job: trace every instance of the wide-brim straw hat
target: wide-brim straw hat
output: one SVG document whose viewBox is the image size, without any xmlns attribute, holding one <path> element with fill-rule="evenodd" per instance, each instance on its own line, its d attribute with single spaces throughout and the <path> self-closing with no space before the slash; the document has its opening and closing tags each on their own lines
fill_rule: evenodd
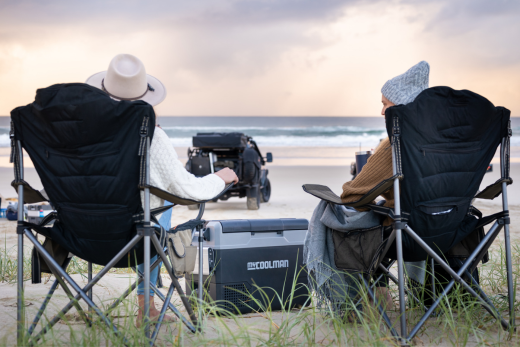
<svg viewBox="0 0 520 347">
<path fill-rule="evenodd" d="M 87 79 L 85 83 L 103 90 L 111 97 L 116 100 L 126 100 L 131 101 L 138 100 L 142 100 L 153 106 L 157 105 L 165 99 L 166 95 L 166 89 L 162 83 L 156 78 L 147 74 L 143 63 L 135 56 L 128 54 L 119 54 L 113 58 L 109 65 L 108 70 L 94 74 Z"/>
</svg>

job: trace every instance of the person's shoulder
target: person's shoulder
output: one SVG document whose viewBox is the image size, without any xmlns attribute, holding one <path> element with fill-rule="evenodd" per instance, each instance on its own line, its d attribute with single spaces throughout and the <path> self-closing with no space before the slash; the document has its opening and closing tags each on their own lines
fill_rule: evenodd
<svg viewBox="0 0 520 347">
<path fill-rule="evenodd" d="M 152 140 L 152 151 L 154 151 L 161 150 L 166 148 L 168 149 L 173 148 L 171 144 L 170 140 L 168 136 L 162 128 L 156 127 L 154 130 L 154 134 Z"/>
<path fill-rule="evenodd" d="M 376 148 L 376 151 L 382 150 L 381 151 L 389 149 L 391 146 L 390 140 L 389 137 L 385 137 L 387 138 L 382 139 Z"/>
<path fill-rule="evenodd" d="M 162 128 L 158 127 L 155 127 L 154 133 L 154 137 L 159 137 L 164 138 L 164 137 L 168 138 L 167 134 L 165 132 Z"/>
</svg>

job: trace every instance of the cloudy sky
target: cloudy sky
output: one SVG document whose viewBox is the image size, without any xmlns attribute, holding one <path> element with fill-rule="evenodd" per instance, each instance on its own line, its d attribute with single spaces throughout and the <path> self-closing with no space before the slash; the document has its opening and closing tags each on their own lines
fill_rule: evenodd
<svg viewBox="0 0 520 347">
<path fill-rule="evenodd" d="M 516 0 L 270 0 L 203 0 L 191 1 L 169 0 L 140 1 L 134 0 L 44 0 L 0 0 L 0 115 L 8 115 L 12 108 L 31 102 L 37 88 L 64 82 L 82 82 L 92 74 L 106 69 L 112 57 L 119 53 L 135 54 L 144 62 L 148 73 L 162 80 L 168 91 L 167 99 L 156 108 L 159 115 L 276 115 L 376 116 L 380 111 L 380 89 L 386 81 L 424 59 L 431 64 L 430 85 L 447 85 L 457 89 L 469 89 L 485 96 L 496 105 L 506 106 L 516 115 L 520 115 L 520 1 Z"/>
</svg>

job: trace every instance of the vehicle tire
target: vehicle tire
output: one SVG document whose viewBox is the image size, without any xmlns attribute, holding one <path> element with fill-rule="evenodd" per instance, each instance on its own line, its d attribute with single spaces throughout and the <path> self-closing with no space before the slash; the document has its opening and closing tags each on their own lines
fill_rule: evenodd
<svg viewBox="0 0 520 347">
<path fill-rule="evenodd" d="M 260 197 L 261 193 L 259 187 L 255 187 L 257 188 L 252 188 L 248 189 L 247 196 L 247 206 L 248 210 L 258 210 L 260 207 Z"/>
<path fill-rule="evenodd" d="M 271 187 L 269 179 L 266 179 L 265 185 L 264 186 L 260 191 L 261 195 L 260 193 L 261 202 L 264 203 L 268 202 L 270 198 L 271 192 Z"/>
<path fill-rule="evenodd" d="M 254 181 L 256 174 L 256 166 L 254 162 L 245 162 L 243 165 L 243 181 L 248 183 Z"/>
<path fill-rule="evenodd" d="M 199 210 L 200 206 L 200 204 L 194 204 L 192 205 L 187 205 L 188 209 L 191 210 Z"/>
</svg>

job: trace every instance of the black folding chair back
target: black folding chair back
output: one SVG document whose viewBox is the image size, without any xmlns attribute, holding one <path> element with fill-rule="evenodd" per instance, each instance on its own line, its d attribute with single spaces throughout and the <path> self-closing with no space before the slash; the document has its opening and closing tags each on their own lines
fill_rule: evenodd
<svg viewBox="0 0 520 347">
<path fill-rule="evenodd" d="M 142 101 L 115 101 L 97 88 L 80 84 L 61 84 L 38 90 L 35 102 L 30 105 L 15 109 L 12 114 L 16 137 L 30 156 L 50 200 L 57 211 L 58 217 L 53 226 L 40 231 L 80 258 L 105 266 L 136 234 L 136 225 L 132 217 L 143 212 L 140 199 L 139 176 L 141 132 L 146 132 L 152 139 L 155 126 L 155 116 L 152 106 Z M 131 258 L 124 257 L 118 265 L 125 267 L 142 263 L 143 249 L 141 241 L 130 253 Z M 29 202 L 26 188 L 25 202 Z M 133 254 L 138 254 L 138 259 L 133 259 Z"/>
<path fill-rule="evenodd" d="M 408 344 L 456 282 L 481 303 L 484 308 L 500 321 L 504 329 L 515 329 L 514 301 L 507 193 L 507 185 L 512 183 L 509 172 L 510 111 L 502 107 L 496 107 L 483 97 L 467 90 L 457 91 L 447 87 L 436 87 L 425 90 L 410 104 L 390 107 L 386 111 L 386 128 L 392 144 L 393 176 L 381 182 L 356 201 L 345 203 L 326 186 L 307 184 L 303 186 L 304 191 L 330 203 L 354 207 L 367 207 L 394 220 L 392 233 L 385 241 L 386 247 L 378 257 L 380 262 L 385 255 L 396 257 L 399 275 L 396 279 L 381 263 L 375 267 L 397 283 L 399 288 L 400 320 L 401 333 L 397 332 L 380 305 L 379 310 L 394 336 L 403 344 Z M 452 279 L 437 296 L 433 290 L 435 300 L 428 309 L 421 304 L 427 311 L 411 332 L 407 334 L 405 292 L 413 299 L 418 300 L 405 286 L 403 261 L 431 260 L 430 268 L 438 264 Z M 486 258 L 488 250 L 501 230 L 504 230 L 509 306 L 509 322 L 505 321 L 471 275 L 480 261 Z M 500 144 L 501 179 L 477 194 L 485 172 Z M 501 212 L 485 217 L 470 204 L 474 198 L 493 199 L 502 194 L 503 208 Z M 375 198 L 392 188 L 395 196 L 395 205 L 394 209 L 370 204 Z M 453 256 L 459 266 L 456 272 L 445 262 L 445 255 Z M 375 300 L 371 285 L 360 275 L 361 283 L 365 285 L 370 296 Z M 485 236 L 482 227 L 495 222 Z"/>
<path fill-rule="evenodd" d="M 497 107 L 480 95 L 466 90 L 458 91 L 445 87 L 434 87 L 421 93 L 414 102 L 389 108 L 386 117 L 387 132 L 393 136 L 394 125 L 400 128 L 400 161 L 404 178 L 400 185 L 401 189 L 400 200 L 402 210 L 410 213 L 408 223 L 430 247 L 442 254 L 451 249 L 474 230 L 478 221 L 474 216 L 468 214 L 469 207 L 478 190 L 488 166 L 503 138 L 507 136 L 510 112 L 505 108 Z M 405 252 L 404 259 L 408 261 L 425 260 L 426 252 L 415 243 L 408 234 L 403 234 L 403 245 Z"/>
<path fill-rule="evenodd" d="M 100 90 L 86 84 L 74 83 L 54 85 L 37 91 L 36 98 L 32 104 L 14 109 L 11 114 L 11 160 L 14 164 L 15 178 L 12 184 L 18 192 L 19 200 L 25 203 L 37 203 L 47 199 L 24 180 L 22 147 L 29 154 L 51 203 L 58 211 L 48 216 L 38 225 L 23 221 L 23 204 L 19 204 L 18 239 L 18 345 L 34 344 L 74 306 L 88 326 L 92 321 L 77 302 L 82 299 L 103 322 L 127 343 L 116 327 L 92 300 L 92 288 L 112 267 L 133 267 L 138 275 L 138 281 L 108 308 L 108 313 L 124 300 L 139 284 L 144 281 L 144 326 L 150 345 L 154 344 L 166 310 L 171 309 L 194 333 L 197 329 L 197 319 L 173 271 L 165 250 L 166 231 L 160 227 L 151 225 L 151 221 L 158 223 L 155 215 L 163 212 L 173 206 L 150 209 L 150 193 L 179 205 L 200 204 L 200 212 L 193 224 L 200 231 L 205 202 L 181 198 L 150 185 L 150 146 L 155 127 L 155 115 L 152 106 L 142 101 L 116 101 Z M 57 278 L 27 332 L 24 327 L 23 304 L 23 239 L 25 235 L 34 246 L 33 261 L 43 261 Z M 37 240 L 34 231 L 45 236 L 68 252 L 88 261 L 89 283 L 82 288 L 65 272 L 70 258 L 59 264 Z M 36 335 L 30 338 L 58 284 L 64 289 L 71 302 Z M 150 280 L 150 272 L 162 261 L 173 281 L 165 297 Z M 160 318 L 150 337 L 149 307 L 150 290 L 154 291 L 164 302 Z M 190 318 L 191 324 L 170 301 L 174 290 L 178 292 Z M 92 279 L 92 263 L 106 266 Z M 138 272 L 135 265 L 144 263 L 144 273 Z M 154 264 L 150 264 L 150 256 L 160 255 Z M 33 262 L 33 271 L 39 270 Z M 140 202 L 143 191 L 144 205 Z M 54 220 L 52 227 L 45 226 Z M 67 282 L 77 294 L 73 294 Z M 228 190 L 228 185 L 219 195 Z"/>
</svg>

